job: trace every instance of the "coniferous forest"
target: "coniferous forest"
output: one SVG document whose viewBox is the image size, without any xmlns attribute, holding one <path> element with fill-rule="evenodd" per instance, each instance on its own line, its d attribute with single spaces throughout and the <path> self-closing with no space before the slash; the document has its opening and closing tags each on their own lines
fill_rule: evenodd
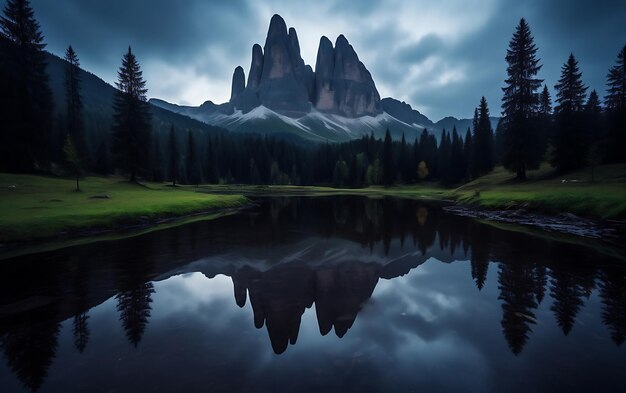
<svg viewBox="0 0 626 393">
<path fill-rule="evenodd" d="M 524 180 L 527 172 L 547 161 L 561 172 L 607 163 L 625 162 L 626 139 L 626 45 L 617 54 L 614 65 L 607 72 L 607 95 L 601 99 L 595 90 L 589 92 L 574 53 L 565 59 L 560 78 L 554 85 L 554 105 L 547 84 L 540 76 L 542 67 L 529 25 L 523 18 L 516 28 L 506 53 L 507 77 L 503 91 L 502 119 L 494 131 L 488 117 L 493 113 L 484 97 L 478 100 L 471 128 L 443 130 L 438 137 L 426 128 L 419 135 L 393 140 L 389 130 L 383 139 L 372 134 L 350 142 L 309 144 L 295 138 L 249 133 L 233 133 L 193 121 L 191 126 L 178 127 L 163 120 L 154 121 L 139 60 L 130 46 L 121 58 L 115 92 L 110 103 L 110 118 L 100 122 L 111 127 L 97 126 L 97 137 L 88 128 L 97 121 L 87 119 L 81 99 L 80 55 L 69 45 L 64 60 L 65 101 L 55 102 L 47 73 L 45 37 L 27 0 L 9 0 L 2 13 L 0 45 L 2 91 L 0 115 L 3 119 L 0 170 L 19 173 L 104 174 L 122 174 L 133 180 L 141 179 L 188 184 L 217 183 L 328 185 L 347 187 L 418 183 L 422 181 L 438 181 L 444 184 L 459 184 L 488 173 L 497 165 L 502 165 Z"/>
</svg>

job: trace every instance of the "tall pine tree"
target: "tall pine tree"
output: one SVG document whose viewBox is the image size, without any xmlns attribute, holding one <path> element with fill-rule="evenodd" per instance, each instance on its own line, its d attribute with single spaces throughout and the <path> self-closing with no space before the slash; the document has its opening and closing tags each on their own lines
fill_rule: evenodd
<svg viewBox="0 0 626 393">
<path fill-rule="evenodd" d="M 555 111 L 556 119 L 556 129 L 553 143 L 554 153 L 552 163 L 560 172 L 564 172 L 576 169 L 585 165 L 587 160 L 587 134 L 584 128 L 583 115 L 584 102 L 587 88 L 582 81 L 582 74 L 579 70 L 577 61 L 571 53 L 568 60 L 562 67 L 561 77 L 555 87 L 557 95 Z"/>
<path fill-rule="evenodd" d="M 464 144 L 463 148 L 465 168 L 465 176 L 468 177 L 470 173 L 473 145 L 472 134 L 470 129 L 468 126 L 465 136 Z"/>
<path fill-rule="evenodd" d="M 540 135 L 541 146 L 542 151 L 546 151 L 548 145 L 548 141 L 552 139 L 552 99 L 547 84 L 545 84 L 539 98 L 538 119 L 538 124 Z"/>
<path fill-rule="evenodd" d="M 502 159 L 504 167 L 516 173 L 517 179 L 522 180 L 526 179 L 526 170 L 539 166 L 543 153 L 540 140 L 537 135 L 537 128 L 535 122 L 538 100 L 537 92 L 543 80 L 535 78 L 541 67 L 539 60 L 536 56 L 537 49 L 529 27 L 525 19 L 521 19 L 507 50 L 506 60 L 508 64 L 507 71 L 506 87 L 503 88 L 503 137 L 503 155 Z"/>
<path fill-rule="evenodd" d="M 80 70 L 80 63 L 77 55 L 71 44 L 67 49 L 65 55 L 66 66 L 65 75 L 66 111 L 66 123 L 67 131 L 79 155 L 84 162 L 88 160 L 90 156 L 86 143 L 84 132 L 83 119 L 83 104 L 80 90 L 81 83 L 79 74 Z"/>
<path fill-rule="evenodd" d="M 486 174 L 493 170 L 494 166 L 494 149 L 493 132 L 489 116 L 489 111 L 486 99 L 482 96 L 478 110 L 477 117 L 475 120 L 476 128 L 474 129 L 472 163 L 471 167 L 473 177 L 478 177 Z"/>
<path fill-rule="evenodd" d="M 169 162 L 168 171 L 169 179 L 172 183 L 172 186 L 176 186 L 176 182 L 178 178 L 178 165 L 179 161 L 177 141 L 174 127 L 175 126 L 171 125 L 169 136 Z"/>
<path fill-rule="evenodd" d="M 626 147 L 626 45 L 618 52 L 617 64 L 611 67 L 607 76 L 607 94 L 605 98 L 605 103 L 608 120 L 608 141 L 607 162 L 626 162 L 626 155 L 624 151 Z"/>
<path fill-rule="evenodd" d="M 395 179 L 395 169 L 393 153 L 393 148 L 392 141 L 389 129 L 387 129 L 385 136 L 384 142 L 382 159 L 383 171 L 383 181 L 385 185 L 392 185 Z"/>
<path fill-rule="evenodd" d="M 599 97 L 596 90 L 592 90 L 585 105 L 584 111 L 585 125 L 588 135 L 589 144 L 588 149 L 588 162 L 592 171 L 592 181 L 595 180 L 594 175 L 595 167 L 604 159 L 605 151 L 603 144 L 604 137 L 603 128 L 603 122 L 602 109 Z"/>
<path fill-rule="evenodd" d="M 122 64 L 118 72 L 117 90 L 114 97 L 113 134 L 113 151 L 118 168 L 128 173 L 131 182 L 136 182 L 138 174 L 142 172 L 149 159 L 151 124 L 150 110 L 146 98 L 147 91 L 140 66 L 130 47 L 122 59 Z"/>
<path fill-rule="evenodd" d="M 200 162 L 197 153 L 195 144 L 195 140 L 192 132 L 188 130 L 187 158 L 186 163 L 186 172 L 187 182 L 190 184 L 198 185 L 202 179 L 200 167 Z"/>
<path fill-rule="evenodd" d="M 1 87 L 3 99 L 1 113 L 3 121 L 0 142 L 0 169 L 21 172 L 26 172 L 46 165 L 50 158 L 50 153 L 53 105 L 52 94 L 46 69 L 44 37 L 28 0 L 7 0 L 4 10 L 4 14 L 0 19 L 1 43 L 9 53 L 6 59 L 1 58 L 2 78 L 7 84 Z"/>
</svg>

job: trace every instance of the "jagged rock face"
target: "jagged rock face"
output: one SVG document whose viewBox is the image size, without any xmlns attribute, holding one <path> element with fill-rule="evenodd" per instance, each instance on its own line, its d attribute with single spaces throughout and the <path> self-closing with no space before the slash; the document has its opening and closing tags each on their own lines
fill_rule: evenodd
<svg viewBox="0 0 626 393">
<path fill-rule="evenodd" d="M 304 61 L 301 57 L 299 42 L 296 31 L 292 26 L 289 30 L 288 36 L 290 45 L 290 52 L 294 68 L 294 73 L 297 80 L 306 88 L 309 101 L 312 102 L 314 89 L 315 77 L 313 70 L 309 65 L 305 65 Z"/>
<path fill-rule="evenodd" d="M 357 54 L 344 36 L 340 35 L 337 39 L 335 46 L 335 57 L 333 77 L 333 87 L 335 98 L 336 110 L 339 114 L 350 117 L 356 117 L 366 115 L 375 115 L 381 113 L 380 98 L 370 73 L 359 60 Z"/>
<path fill-rule="evenodd" d="M 300 56 L 298 40 L 294 29 L 292 36 L 288 35 L 285 22 L 279 15 L 273 15 L 264 48 L 264 61 L 259 90 L 260 101 L 265 106 L 280 113 L 291 115 L 309 113 L 311 105 L 304 74 L 304 63 Z"/>
<path fill-rule="evenodd" d="M 366 115 L 376 115 L 382 112 L 380 98 L 370 73 L 359 60 L 357 54 L 344 36 L 340 34 L 333 49 L 332 43 L 325 37 L 321 37 L 316 66 L 316 78 L 315 107 L 322 112 L 337 114 L 349 117 L 358 117 Z"/>
<path fill-rule="evenodd" d="M 261 105 L 259 94 L 259 86 L 263 69 L 264 59 L 263 52 L 261 46 L 257 44 L 255 44 L 252 49 L 252 59 L 246 87 L 244 90 L 233 103 L 236 108 L 241 110 L 246 113 L 255 108 Z"/>
<path fill-rule="evenodd" d="M 248 87 L 254 88 L 258 88 L 260 82 L 263 69 L 264 58 L 261 46 L 258 44 L 254 44 L 252 51 L 252 60 L 248 80 Z"/>
<path fill-rule="evenodd" d="M 315 72 L 301 57 L 298 37 L 295 28 L 287 29 L 285 21 L 278 15 L 274 15 L 271 20 L 264 48 L 255 44 L 252 51 L 252 59 L 247 86 L 239 91 L 241 79 L 237 81 L 237 89 L 235 93 L 235 76 L 233 80 L 233 94 L 230 100 L 234 107 L 246 113 L 261 105 L 279 113 L 293 117 L 300 117 L 310 112 L 312 105 L 319 111 L 350 117 L 360 117 L 366 115 L 377 115 L 382 113 L 380 98 L 371 76 L 344 35 L 338 36 L 335 47 L 327 37 L 321 37 Z"/>
<path fill-rule="evenodd" d="M 239 66 L 235 68 L 232 79 L 231 94 L 230 102 L 236 101 L 245 88 L 245 76 L 243 68 Z"/>
<path fill-rule="evenodd" d="M 334 50 L 331 41 L 323 35 L 320 40 L 317 56 L 315 74 L 315 97 L 314 102 L 317 109 L 324 112 L 333 111 L 335 108 L 334 94 L 332 89 L 334 65 Z"/>
</svg>

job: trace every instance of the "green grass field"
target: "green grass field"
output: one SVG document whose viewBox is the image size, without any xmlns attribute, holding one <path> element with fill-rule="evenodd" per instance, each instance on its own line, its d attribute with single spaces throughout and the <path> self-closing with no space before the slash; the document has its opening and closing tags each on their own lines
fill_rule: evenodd
<svg viewBox="0 0 626 393">
<path fill-rule="evenodd" d="M 194 187 L 168 187 L 162 184 L 148 183 L 140 185 L 127 182 L 120 178 L 89 177 L 81 180 L 81 192 L 74 191 L 75 184 L 74 180 L 51 177 L 27 175 L 0 174 L 0 243 L 31 240 L 53 237 L 65 231 L 77 231 L 88 228 L 113 229 L 136 223 L 153 222 L 166 217 L 181 216 L 197 212 L 239 207 L 245 204 L 247 199 L 240 195 L 216 195 L 195 192 Z M 91 197 L 109 195 L 108 199 Z"/>
<path fill-rule="evenodd" d="M 590 169 L 559 176 L 548 166 L 529 172 L 529 180 L 521 183 L 515 182 L 511 173 L 499 167 L 490 174 L 457 188 L 445 188 L 433 183 L 388 187 L 370 187 L 362 189 L 339 189 L 328 187 L 231 185 L 205 185 L 197 187 L 186 186 L 173 188 L 158 183 L 133 184 L 116 177 L 89 177 L 81 181 L 81 192 L 74 192 L 74 180 L 43 176 L 0 174 L 0 243 L 50 238 L 65 232 L 77 232 L 83 229 L 116 229 L 139 223 L 155 223 L 161 218 L 187 215 L 196 212 L 240 207 L 248 200 L 242 195 L 286 196 L 362 195 L 373 198 L 389 196 L 436 201 L 447 200 L 494 209 L 522 208 L 550 214 L 571 213 L 583 216 L 608 219 L 626 219 L 626 165 L 607 165 L 595 169 L 595 181 L 590 182 Z M 109 198 L 91 198 L 108 194 Z"/>
<path fill-rule="evenodd" d="M 611 219 L 626 218 L 626 165 L 607 165 L 596 168 L 593 183 L 591 179 L 591 171 L 587 169 L 559 176 L 545 164 L 538 170 L 529 172 L 529 180 L 521 183 L 514 181 L 513 175 L 502 168 L 497 168 L 490 174 L 450 191 L 450 196 L 460 202 L 474 204 L 482 207 L 498 209 L 521 207 L 550 214 L 569 213 L 596 218 Z"/>
<path fill-rule="evenodd" d="M 305 186 L 201 185 L 200 192 L 224 194 L 238 193 L 247 195 L 288 196 L 360 195 L 370 197 L 392 196 L 436 201 L 447 200 L 494 209 L 524 208 L 549 214 L 570 213 L 594 218 L 613 219 L 626 218 L 626 165 L 607 165 L 596 167 L 592 183 L 590 168 L 560 176 L 546 163 L 540 169 L 528 172 L 528 180 L 524 182 L 516 182 L 513 174 L 499 167 L 489 174 L 457 188 L 446 188 L 434 183 L 424 183 L 417 185 L 402 185 L 390 187 L 371 187 L 358 189 Z"/>
</svg>

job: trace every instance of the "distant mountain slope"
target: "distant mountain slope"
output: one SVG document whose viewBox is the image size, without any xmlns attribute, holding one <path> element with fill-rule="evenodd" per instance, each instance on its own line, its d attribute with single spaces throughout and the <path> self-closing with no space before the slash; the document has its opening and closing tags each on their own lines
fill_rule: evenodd
<svg viewBox="0 0 626 393">
<path fill-rule="evenodd" d="M 93 152 L 103 146 L 110 146 L 110 134 L 113 112 L 112 105 L 115 88 L 93 74 L 81 69 L 80 73 L 81 87 L 81 94 L 84 107 L 84 117 L 87 143 Z M 203 132 L 225 132 L 224 129 L 210 125 L 157 106 L 151 105 L 153 131 L 162 138 L 167 133 L 172 125 L 178 130 L 182 131 Z M 53 93 L 57 123 L 62 123 L 62 117 L 65 112 L 65 72 L 67 64 L 64 60 L 48 52 L 47 57 L 47 69 L 50 79 L 50 86 Z"/>
<path fill-rule="evenodd" d="M 259 106 L 246 113 L 240 110 L 236 110 L 228 114 L 224 113 L 224 105 L 218 105 L 208 102 L 199 107 L 180 106 L 157 99 L 150 99 L 151 104 L 192 118 L 203 122 L 225 128 L 234 132 L 255 132 L 272 135 L 290 133 L 307 140 L 319 142 L 341 142 L 351 140 L 373 133 L 378 137 L 382 137 L 388 128 L 394 139 L 400 139 L 403 133 L 408 140 L 412 140 L 419 135 L 424 128 L 421 124 L 413 123 L 409 124 L 392 116 L 386 112 L 373 116 L 364 116 L 353 118 L 337 115 L 323 113 L 313 109 L 309 112 L 298 117 L 290 117 L 271 110 L 263 106 Z M 432 122 L 427 121 L 427 127 L 432 126 Z M 431 130 L 437 134 L 437 130 Z"/>
</svg>

